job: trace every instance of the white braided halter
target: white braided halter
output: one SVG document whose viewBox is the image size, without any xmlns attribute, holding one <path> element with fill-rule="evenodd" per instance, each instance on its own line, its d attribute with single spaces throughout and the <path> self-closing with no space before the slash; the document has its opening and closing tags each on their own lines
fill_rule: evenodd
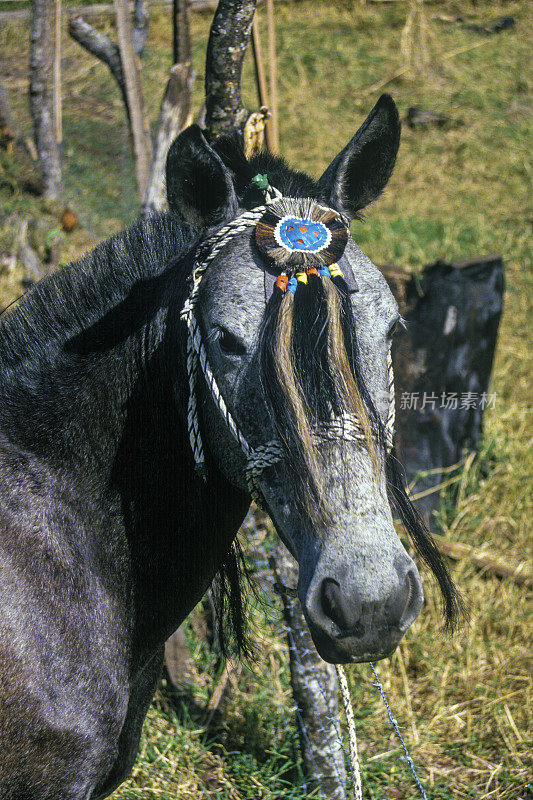
<svg viewBox="0 0 533 800">
<path fill-rule="evenodd" d="M 229 429 L 238 443 L 246 458 L 246 482 L 252 498 L 257 504 L 261 504 L 261 494 L 257 479 L 266 468 L 279 462 L 283 456 L 283 449 L 276 439 L 254 448 L 250 446 L 236 421 L 228 408 L 211 368 L 195 314 L 195 307 L 198 300 L 201 282 L 208 267 L 220 252 L 234 237 L 259 221 L 270 204 L 282 198 L 280 191 L 269 185 L 265 192 L 265 204 L 243 213 L 203 242 L 198 249 L 191 278 L 191 288 L 180 315 L 188 326 L 187 349 L 187 367 L 189 386 L 188 411 L 187 418 L 189 438 L 198 473 L 205 478 L 205 460 L 199 424 L 196 396 L 196 388 L 199 366 L 216 405 Z M 317 438 L 353 440 L 362 441 L 365 437 L 359 421 L 351 416 L 336 417 L 326 426 L 322 426 L 314 433 Z M 394 420 L 394 395 L 390 394 L 391 399 L 385 428 L 387 450 L 392 447 Z M 393 380 L 392 363 L 389 351 L 388 362 L 389 393 L 393 392 Z"/>
</svg>

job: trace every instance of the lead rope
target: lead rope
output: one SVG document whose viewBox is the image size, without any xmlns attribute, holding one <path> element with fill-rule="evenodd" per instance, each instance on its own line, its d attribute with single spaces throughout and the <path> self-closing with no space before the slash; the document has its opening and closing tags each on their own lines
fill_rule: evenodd
<svg viewBox="0 0 533 800">
<path fill-rule="evenodd" d="M 336 671 L 341 691 L 342 699 L 348 728 L 349 750 L 350 765 L 352 770 L 355 800 L 362 800 L 362 791 L 354 716 L 352 704 L 344 667 L 340 664 L 335 666 Z M 416 771 L 414 763 L 407 746 L 401 734 L 399 725 L 391 710 L 383 687 L 380 681 L 373 663 L 369 662 L 376 681 L 373 685 L 379 690 L 387 711 L 389 718 L 404 751 L 406 760 L 423 800 L 429 800 Z"/>
<path fill-rule="evenodd" d="M 401 734 L 398 722 L 393 715 L 386 697 L 385 691 L 380 681 L 374 666 L 372 662 L 369 662 L 375 678 L 376 682 L 374 685 L 379 690 L 388 713 L 389 719 L 404 750 L 406 760 L 409 766 L 417 786 L 423 799 L 424 800 L 429 800 L 415 769 L 414 763 L 406 744 Z"/>
<path fill-rule="evenodd" d="M 348 730 L 349 752 L 350 763 L 352 774 L 355 800 L 362 800 L 362 788 L 359 763 L 355 725 L 353 709 L 345 672 L 344 667 L 340 664 L 336 664 L 335 668 L 341 691 L 342 698 Z"/>
<path fill-rule="evenodd" d="M 269 185 L 265 192 L 266 203 L 238 217 L 201 244 L 198 250 L 192 275 L 190 293 L 184 304 L 180 316 L 186 323 L 188 328 L 187 347 L 187 369 L 189 384 L 189 391 L 187 421 L 189 437 L 197 471 L 205 480 L 206 474 L 204 453 L 200 430 L 196 397 L 196 388 L 198 376 L 198 367 L 200 366 L 214 401 L 234 437 L 240 446 L 247 460 L 246 473 L 247 485 L 253 500 L 259 505 L 261 501 L 261 494 L 257 484 L 257 479 L 264 469 L 278 462 L 282 456 L 282 449 L 278 442 L 272 441 L 255 449 L 251 448 L 228 408 L 210 366 L 194 311 L 198 300 L 201 283 L 206 269 L 226 244 L 237 234 L 243 232 L 262 217 L 268 205 L 281 197 L 281 192 Z"/>
</svg>

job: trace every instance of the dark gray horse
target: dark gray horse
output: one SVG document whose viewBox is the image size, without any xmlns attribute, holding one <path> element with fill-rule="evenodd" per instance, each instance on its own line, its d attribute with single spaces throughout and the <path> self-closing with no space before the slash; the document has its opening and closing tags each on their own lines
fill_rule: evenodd
<svg viewBox="0 0 533 800">
<path fill-rule="evenodd" d="M 417 546 L 439 580 L 450 619 L 458 601 L 444 564 L 411 510 L 400 485 L 379 396 L 386 392 L 389 339 L 399 314 L 384 279 L 346 233 L 346 221 L 379 195 L 391 173 L 399 141 L 398 115 L 391 99 L 384 96 L 356 135 L 318 182 L 290 170 L 282 161 L 262 156 L 247 163 L 232 139 L 210 145 L 194 125 L 180 136 L 170 151 L 166 175 L 171 213 L 152 217 L 108 241 L 79 262 L 42 282 L 2 322 L 0 337 L 0 800 L 94 800 L 105 797 L 127 776 L 136 756 L 141 727 L 161 670 L 164 641 L 196 605 L 220 569 L 233 588 L 233 620 L 241 637 L 237 566 L 232 542 L 250 504 L 250 490 L 263 503 L 300 566 L 298 592 L 316 645 L 325 659 L 340 662 L 378 659 L 390 654 L 423 606 L 418 572 L 394 531 L 386 483 Z M 308 212 L 316 239 L 323 235 L 340 259 L 344 280 L 327 253 L 320 277 L 311 269 L 295 278 L 291 260 L 305 245 L 288 245 L 284 276 L 299 286 L 290 299 L 271 269 L 280 265 L 258 239 L 257 215 L 264 221 L 281 204 L 304 230 Z M 200 267 L 201 284 L 188 282 L 193 266 Z M 194 467 L 201 459 L 207 479 Z"/>
</svg>

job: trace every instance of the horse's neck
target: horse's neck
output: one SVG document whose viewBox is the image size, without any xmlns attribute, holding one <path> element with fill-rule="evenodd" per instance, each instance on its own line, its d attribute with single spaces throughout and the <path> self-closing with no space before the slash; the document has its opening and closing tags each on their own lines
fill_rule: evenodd
<svg viewBox="0 0 533 800">
<path fill-rule="evenodd" d="M 132 397 L 115 461 L 111 484 L 118 490 L 125 518 L 136 587 L 136 605 L 138 612 L 135 641 L 142 652 L 148 652 L 170 634 L 201 599 L 227 555 L 231 543 L 247 511 L 250 498 L 229 484 L 212 463 L 207 484 L 197 475 L 190 446 L 184 410 L 177 407 L 170 384 L 163 373 L 147 394 Z M 186 383 L 185 371 L 180 379 Z"/>
<path fill-rule="evenodd" d="M 105 341 L 91 343 L 98 323 L 93 328 L 83 331 L 70 340 L 42 342 L 41 353 L 31 353 L 5 375 L 0 388 L 0 427 L 5 435 L 19 447 L 43 462 L 64 472 L 100 472 L 105 479 L 106 466 L 110 469 L 125 425 L 131 398 L 140 392 L 140 385 L 150 367 L 150 354 L 146 352 L 146 340 L 155 341 L 156 335 L 149 330 L 150 325 L 112 347 L 108 347 Z"/>
<path fill-rule="evenodd" d="M 104 567 L 112 572 L 110 583 L 127 581 L 122 572 L 132 573 L 138 648 L 149 649 L 161 643 L 198 601 L 222 563 L 249 503 L 245 495 L 231 487 L 213 467 L 207 486 L 197 477 L 188 440 L 185 411 L 187 391 L 184 346 L 186 329 L 177 317 L 183 300 L 174 275 L 158 272 L 138 278 L 85 326 L 70 326 L 66 318 L 64 337 L 58 336 L 56 321 L 49 312 L 55 286 L 48 284 L 28 303 L 29 313 L 18 308 L 9 324 L 16 329 L 12 348 L 0 368 L 0 433 L 22 451 L 56 471 L 69 486 L 78 508 L 72 510 L 81 521 L 79 527 L 95 546 L 119 554 Z M 39 336 L 39 312 L 48 313 L 49 338 Z M 56 306 L 58 319 L 69 315 L 65 290 Z M 111 260 L 108 242 L 93 261 Z M 106 287 L 105 276 L 100 276 L 102 292 Z M 26 355 L 26 341 L 32 343 Z"/>
</svg>

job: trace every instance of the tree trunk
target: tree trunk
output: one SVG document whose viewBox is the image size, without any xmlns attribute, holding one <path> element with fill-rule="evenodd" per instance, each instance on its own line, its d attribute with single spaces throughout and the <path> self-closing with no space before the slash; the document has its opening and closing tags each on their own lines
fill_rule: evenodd
<svg viewBox="0 0 533 800">
<path fill-rule="evenodd" d="M 137 56 L 142 57 L 148 37 L 149 29 L 149 0 L 135 0 L 134 5 L 134 14 L 133 43 L 135 52 Z"/>
<path fill-rule="evenodd" d="M 317 653 L 307 626 L 300 603 L 294 591 L 298 577 L 298 565 L 281 542 L 276 548 L 274 558 L 269 562 L 277 581 L 275 588 L 283 597 L 284 617 L 287 628 L 292 692 L 296 708 L 301 751 L 308 795 L 335 800 L 345 800 L 347 796 L 345 789 L 346 780 L 344 756 L 337 719 L 338 712 L 337 679 L 334 665 L 324 662 Z"/>
<path fill-rule="evenodd" d="M 179 64 L 191 61 L 191 45 L 189 15 L 189 0 L 173 0 L 173 64 Z"/>
<path fill-rule="evenodd" d="M 53 13 L 53 0 L 33 0 L 30 39 L 30 105 L 34 126 L 36 143 L 41 165 L 44 196 L 51 199 L 58 199 L 61 191 L 61 171 L 59 151 L 56 139 L 53 110 L 51 40 Z"/>
<path fill-rule="evenodd" d="M 148 182 L 152 153 L 149 122 L 145 107 L 140 72 L 133 46 L 133 32 L 132 21 L 128 6 L 127 0 L 114 0 L 116 11 L 119 46 L 126 93 L 130 115 L 130 121 L 135 159 L 136 173 L 139 197 L 143 199 Z"/>
<path fill-rule="evenodd" d="M 249 38 L 257 0 L 220 0 L 211 28 L 207 52 L 205 85 L 206 99 L 206 127 L 211 136 L 215 137 L 238 129 L 242 131 L 249 113 L 242 105 L 240 89 L 242 66 Z"/>
<path fill-rule="evenodd" d="M 144 216 L 156 211 L 162 211 L 167 209 L 165 174 L 166 159 L 169 147 L 186 124 L 190 114 L 191 98 L 194 81 L 194 75 L 191 70 L 190 63 L 176 64 L 172 67 L 166 90 L 161 105 L 155 145 L 146 192 L 144 198 L 142 212 Z"/>
</svg>

